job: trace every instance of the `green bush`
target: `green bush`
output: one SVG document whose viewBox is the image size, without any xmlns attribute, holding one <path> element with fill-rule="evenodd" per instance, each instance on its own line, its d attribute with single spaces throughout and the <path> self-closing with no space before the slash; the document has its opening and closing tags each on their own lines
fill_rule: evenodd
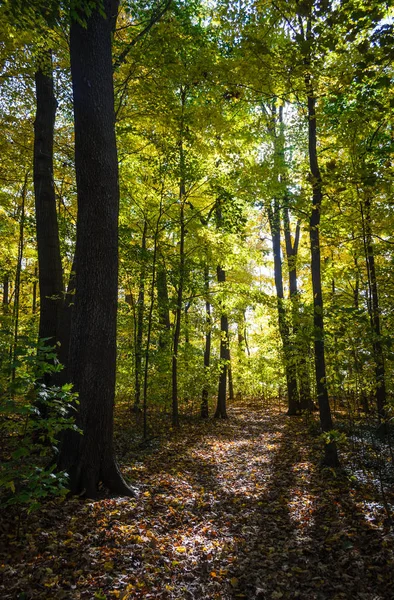
<svg viewBox="0 0 394 600">
<path fill-rule="evenodd" d="M 77 402 L 77 396 L 68 384 L 61 387 L 44 385 L 43 374 L 60 369 L 53 359 L 53 349 L 41 343 L 40 348 L 28 349 L 19 355 L 14 368 L 16 375 L 0 398 L 0 426 L 2 431 L 0 451 L 0 507 L 15 505 L 25 508 L 29 512 L 38 508 L 42 499 L 51 496 L 63 496 L 68 492 L 67 487 L 68 474 L 64 472 L 56 470 L 57 455 L 59 450 L 59 443 L 63 432 L 68 429 L 79 431 L 75 423 L 75 413 Z"/>
</svg>

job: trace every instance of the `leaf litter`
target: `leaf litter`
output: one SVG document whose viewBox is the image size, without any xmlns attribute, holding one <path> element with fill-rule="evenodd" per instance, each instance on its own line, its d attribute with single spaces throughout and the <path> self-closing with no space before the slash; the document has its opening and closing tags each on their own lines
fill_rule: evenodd
<svg viewBox="0 0 394 600">
<path fill-rule="evenodd" d="M 304 420 L 285 417 L 276 410 L 255 402 L 232 407 L 228 421 L 186 422 L 179 432 L 173 432 L 149 449 L 127 448 L 124 430 L 120 439 L 123 473 L 140 488 L 137 498 L 103 498 L 95 502 L 75 498 L 62 502 L 46 502 L 39 511 L 25 518 L 19 540 L 15 536 L 15 515 L 10 511 L 2 515 L 0 523 L 0 593 L 2 599 L 33 600 L 122 599 L 213 600 L 301 598 L 311 600 L 388 600 L 394 598 L 394 540 L 376 486 L 366 478 L 360 480 L 319 467 L 321 447 L 309 434 Z M 346 451 L 341 458 L 346 463 Z"/>
</svg>

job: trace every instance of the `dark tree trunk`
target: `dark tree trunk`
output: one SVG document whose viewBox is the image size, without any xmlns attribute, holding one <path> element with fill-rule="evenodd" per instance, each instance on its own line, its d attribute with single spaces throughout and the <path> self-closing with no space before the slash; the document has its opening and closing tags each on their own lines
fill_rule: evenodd
<svg viewBox="0 0 394 600">
<path fill-rule="evenodd" d="M 9 275 L 7 274 L 3 276 L 3 291 L 2 306 L 2 310 L 4 315 L 8 314 L 9 308 Z"/>
<path fill-rule="evenodd" d="M 239 318 L 237 323 L 238 337 L 238 347 L 239 351 L 243 354 L 246 352 L 249 357 L 250 355 L 250 349 L 248 343 L 247 332 L 246 317 L 246 313 L 247 312 L 243 311 Z"/>
<path fill-rule="evenodd" d="M 186 100 L 186 89 L 181 87 L 181 116 L 180 131 L 179 154 L 180 178 L 179 198 L 180 210 L 180 230 L 179 253 L 179 278 L 177 292 L 177 298 L 175 316 L 175 323 L 173 339 L 172 374 L 172 423 L 174 427 L 179 427 L 178 389 L 178 355 L 180 336 L 184 282 L 185 272 L 185 236 L 186 232 L 185 221 L 185 202 L 186 198 L 185 179 L 185 161 L 183 145 L 184 125 L 184 111 Z"/>
<path fill-rule="evenodd" d="M 144 439 L 147 439 L 148 431 L 148 379 L 149 369 L 150 347 L 152 328 L 152 317 L 155 298 L 154 291 L 156 283 L 157 257 L 158 246 L 159 228 L 162 215 L 162 202 L 161 200 L 159 214 L 155 228 L 154 239 L 154 245 L 152 265 L 152 277 L 150 291 L 150 301 L 148 314 L 147 333 L 146 338 L 145 357 L 143 386 L 143 435 Z M 144 226 L 144 237 L 146 237 L 146 229 Z"/>
<path fill-rule="evenodd" d="M 212 325 L 211 316 L 211 306 L 209 300 L 209 268 L 207 264 L 204 267 L 204 278 L 205 300 L 205 325 L 206 329 L 205 334 L 204 367 L 205 377 L 202 393 L 201 408 L 201 418 L 206 419 L 209 415 L 209 405 L 208 401 L 209 397 L 209 388 L 207 379 L 208 377 L 210 364 L 211 344 L 211 329 Z"/>
<path fill-rule="evenodd" d="M 315 98 L 310 76 L 306 75 L 305 80 L 307 96 L 308 118 L 308 140 L 309 162 L 312 185 L 312 210 L 310 218 L 311 273 L 314 304 L 314 344 L 315 366 L 316 386 L 322 432 L 330 432 L 333 427 L 327 387 L 325 357 L 324 334 L 323 303 L 321 277 L 320 238 L 319 235 L 321 207 L 323 197 L 322 188 L 322 181 L 318 163 L 317 146 L 316 119 Z M 335 467 L 339 465 L 336 443 L 333 441 L 325 444 L 325 452 L 324 461 L 328 466 Z"/>
<path fill-rule="evenodd" d="M 146 248 L 147 222 L 145 218 L 143 230 L 141 246 L 142 252 L 141 260 L 142 259 L 139 284 L 139 290 L 137 303 L 136 334 L 135 338 L 136 342 L 135 353 L 135 395 L 134 410 L 139 412 L 140 408 L 141 385 L 142 371 L 142 347 L 144 323 L 145 285 L 145 272 L 146 268 L 145 261 Z"/>
<path fill-rule="evenodd" d="M 171 327 L 169 308 L 169 302 L 167 282 L 166 272 L 164 264 L 160 260 L 157 267 L 157 282 L 156 284 L 157 288 L 158 312 L 160 328 L 159 341 L 159 348 L 164 349 L 168 346 L 169 338 L 169 334 Z"/>
<path fill-rule="evenodd" d="M 111 46 L 112 28 L 116 18 L 117 2 L 103 0 L 106 18 L 95 8 L 90 16 L 83 15 L 87 27 L 74 20 L 71 24 L 70 41 L 71 68 L 74 103 L 75 143 L 75 156 L 78 200 L 76 289 L 70 345 L 70 370 L 75 389 L 79 394 L 79 407 L 77 421 L 84 435 L 67 434 L 61 453 L 60 467 L 66 469 L 70 476 L 71 492 L 96 497 L 100 481 L 113 492 L 125 495 L 133 493 L 123 480 L 114 458 L 113 449 L 113 416 L 116 368 L 116 327 L 118 284 L 118 216 L 119 208 L 118 165 L 115 133 Z"/>
<path fill-rule="evenodd" d="M 293 335 L 296 340 L 298 335 L 300 317 L 299 313 L 297 273 L 297 259 L 300 236 L 300 222 L 298 221 L 296 227 L 294 241 L 292 243 L 289 213 L 288 207 L 285 206 L 283 212 L 285 243 L 289 277 L 289 294 L 292 307 L 292 315 Z M 310 387 L 308 361 L 307 361 L 305 348 L 301 344 L 293 350 L 295 350 L 295 363 L 296 373 L 298 377 L 299 397 L 299 405 L 301 410 L 307 410 L 311 411 L 318 410 L 312 399 Z"/>
<path fill-rule="evenodd" d="M 229 394 L 229 400 L 233 401 L 234 399 L 234 392 L 233 377 L 232 373 L 231 356 L 229 346 L 229 341 L 228 344 L 228 350 L 227 348 L 228 356 L 228 374 Z"/>
<path fill-rule="evenodd" d="M 290 417 L 299 413 L 299 406 L 296 375 L 296 370 L 292 364 L 293 360 L 290 342 L 290 334 L 284 303 L 281 251 L 280 212 L 278 203 L 275 199 L 273 208 L 270 206 L 268 210 L 272 241 L 272 245 L 274 257 L 274 275 L 276 292 L 279 330 L 281 338 L 285 363 L 285 370 L 287 387 L 288 405 L 288 409 L 287 413 Z"/>
<path fill-rule="evenodd" d="M 238 319 L 237 324 L 237 330 L 238 346 L 239 350 L 243 353 L 245 350 L 245 323 L 244 312 L 241 317 Z"/>
<path fill-rule="evenodd" d="M 376 273 L 375 256 L 372 233 L 371 214 L 371 200 L 368 193 L 364 205 L 363 216 L 364 240 L 367 268 L 369 291 L 369 308 L 370 318 L 373 340 L 373 346 L 375 366 L 375 394 L 379 426 L 379 429 L 383 434 L 386 430 L 386 413 L 385 406 L 387 401 L 386 395 L 385 369 L 383 348 L 381 338 L 381 328 L 379 298 Z"/>
<path fill-rule="evenodd" d="M 227 418 L 226 399 L 227 392 L 226 387 L 229 355 L 228 348 L 228 319 L 222 307 L 220 333 L 221 331 L 220 350 L 220 362 L 221 368 L 219 380 L 217 404 L 215 414 L 215 418 L 220 418 L 224 419 Z M 221 266 L 217 266 L 217 278 L 219 285 L 225 283 L 226 279 L 225 271 Z"/>
<path fill-rule="evenodd" d="M 71 330 L 73 308 L 74 304 L 76 281 L 76 255 L 74 255 L 73 261 L 67 287 L 62 305 L 62 309 L 60 312 L 60 317 L 58 329 L 58 338 L 61 342 L 58 351 L 58 358 L 63 367 L 62 371 L 54 375 L 53 380 L 54 384 L 60 386 L 70 381 L 69 362 L 69 354 Z"/>
<path fill-rule="evenodd" d="M 179 277 L 177 293 L 177 302 L 175 314 L 175 324 L 173 340 L 172 375 L 172 423 L 174 427 L 179 427 L 178 391 L 178 355 L 180 336 L 181 319 L 182 313 L 183 289 L 184 279 L 185 257 L 184 245 L 185 239 L 184 199 L 185 190 L 182 182 L 180 194 L 180 234 L 179 257 L 180 262 L 179 267 Z"/>
<path fill-rule="evenodd" d="M 13 339 L 10 351 L 11 373 L 11 382 L 14 384 L 16 372 L 16 360 L 19 337 L 19 325 L 20 303 L 21 279 L 23 255 L 24 251 L 25 227 L 26 201 L 29 172 L 26 172 L 24 181 L 21 192 L 21 203 L 18 211 L 19 213 L 19 229 L 18 252 L 15 280 L 14 300 L 12 320 L 13 324 Z"/>
<path fill-rule="evenodd" d="M 39 339 L 47 338 L 46 344 L 55 345 L 59 340 L 58 330 L 63 301 L 63 274 L 60 249 L 53 172 L 53 158 L 54 128 L 57 103 L 55 98 L 52 71 L 52 57 L 50 52 L 41 53 L 39 68 L 35 74 L 36 96 L 37 106 L 34 127 L 34 181 L 37 245 L 39 269 L 39 288 L 40 302 Z"/>
</svg>

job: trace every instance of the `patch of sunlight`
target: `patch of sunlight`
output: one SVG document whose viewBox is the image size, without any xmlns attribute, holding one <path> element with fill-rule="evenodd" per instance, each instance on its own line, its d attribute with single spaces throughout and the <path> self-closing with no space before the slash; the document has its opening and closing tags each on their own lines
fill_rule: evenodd
<svg viewBox="0 0 394 600">
<path fill-rule="evenodd" d="M 314 498 L 300 490 L 294 489 L 296 490 L 292 490 L 292 496 L 288 503 L 289 519 L 299 528 L 308 529 L 314 526 L 315 522 L 313 514 L 314 502 Z"/>
</svg>

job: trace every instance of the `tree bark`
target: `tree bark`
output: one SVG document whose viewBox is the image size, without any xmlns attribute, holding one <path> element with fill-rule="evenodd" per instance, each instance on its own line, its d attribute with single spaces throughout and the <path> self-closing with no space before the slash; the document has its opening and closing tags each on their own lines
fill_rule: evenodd
<svg viewBox="0 0 394 600">
<path fill-rule="evenodd" d="M 283 215 L 285 242 L 289 279 L 289 294 L 292 307 L 292 316 L 293 336 L 296 341 L 299 331 L 299 323 L 300 319 L 298 299 L 297 266 L 297 259 L 300 236 L 300 221 L 297 222 L 294 239 L 292 243 L 289 213 L 288 206 L 284 205 Z M 295 363 L 296 375 L 298 379 L 299 397 L 299 405 L 301 410 L 307 410 L 311 411 L 318 410 L 312 399 L 310 387 L 308 363 L 306 357 L 306 350 L 300 341 L 295 349 Z"/>
<path fill-rule="evenodd" d="M 39 327 L 39 338 L 47 340 L 45 345 L 55 345 L 59 340 L 59 324 L 63 301 L 63 273 L 60 249 L 55 190 L 54 185 L 53 162 L 54 129 L 57 104 L 55 96 L 52 72 L 52 56 L 51 51 L 40 53 L 39 62 L 39 67 L 35 75 L 36 97 L 36 116 L 34 126 L 34 171 L 33 175 L 34 183 L 37 243 L 39 271 L 39 288 L 40 304 Z"/>
<path fill-rule="evenodd" d="M 157 280 L 156 285 L 157 289 L 158 309 L 159 322 L 160 326 L 159 341 L 159 348 L 163 350 L 169 345 L 169 333 L 171 329 L 171 325 L 169 309 L 169 302 L 166 271 L 163 263 L 159 260 L 157 267 Z"/>
<path fill-rule="evenodd" d="M 209 405 L 208 401 L 209 395 L 209 388 L 207 379 L 210 365 L 211 343 L 211 329 L 212 325 L 211 314 L 211 307 L 209 299 L 209 268 L 207 264 L 204 265 L 204 280 L 205 302 L 205 325 L 206 329 L 205 334 L 204 367 L 205 378 L 202 392 L 201 409 L 201 418 L 206 419 L 209 415 Z"/>
<path fill-rule="evenodd" d="M 66 469 L 70 476 L 71 492 L 96 497 L 100 481 L 113 492 L 130 496 L 134 492 L 127 486 L 118 469 L 113 452 L 113 416 L 116 368 L 116 327 L 118 284 L 118 223 L 119 201 L 117 149 L 115 134 L 111 44 L 112 28 L 116 18 L 117 3 L 110 0 L 104 0 L 105 17 L 95 8 L 90 16 L 80 15 L 87 22 L 85 27 L 75 20 L 71 22 L 70 41 L 71 69 L 74 102 L 75 150 L 78 208 L 76 254 L 77 259 L 75 300 L 70 345 L 70 370 L 75 389 L 79 394 L 79 406 L 77 422 L 84 435 L 67 433 L 60 459 L 60 467 Z"/>
<path fill-rule="evenodd" d="M 310 76 L 306 75 L 305 81 L 307 96 L 308 120 L 308 141 L 309 163 L 312 185 L 312 210 L 309 223 L 310 227 L 311 267 L 314 308 L 314 350 L 316 386 L 321 427 L 323 432 L 331 432 L 333 426 L 327 388 L 325 356 L 323 306 L 321 275 L 320 238 L 319 232 L 322 198 L 323 200 L 322 181 L 318 161 L 317 149 L 316 104 L 314 92 Z M 339 465 L 336 443 L 332 441 L 325 444 L 324 463 L 334 468 Z"/>
<path fill-rule="evenodd" d="M 13 329 L 13 339 L 10 351 L 11 373 L 11 382 L 14 383 L 16 374 L 16 360 L 19 337 L 20 294 L 21 288 L 21 279 L 23 255 L 24 251 L 25 227 L 26 199 L 29 173 L 26 172 L 21 192 L 21 203 L 18 211 L 19 213 L 19 229 L 18 252 L 15 280 L 14 300 L 12 317 Z"/>
<path fill-rule="evenodd" d="M 292 363 L 292 355 L 290 343 L 290 334 L 284 303 L 283 280 L 282 271 L 281 248 L 280 215 L 280 211 L 277 200 L 275 200 L 273 209 L 270 205 L 268 211 L 272 240 L 272 244 L 274 259 L 274 275 L 277 300 L 277 306 L 279 330 L 281 336 L 285 366 L 288 402 L 288 408 L 287 413 L 290 417 L 299 413 L 299 405 L 295 367 Z"/>
<path fill-rule="evenodd" d="M 136 411 L 140 410 L 141 383 L 142 371 L 142 344 L 143 340 L 144 318 L 145 288 L 145 272 L 146 268 L 145 259 L 146 247 L 147 221 L 145 218 L 142 236 L 141 249 L 142 249 L 140 278 L 139 285 L 139 290 L 137 303 L 136 334 L 135 338 L 136 342 L 135 353 L 135 393 L 134 410 Z"/>
<path fill-rule="evenodd" d="M 154 236 L 154 244 L 152 264 L 152 277 L 149 298 L 150 296 L 150 301 L 148 314 L 147 333 L 146 337 L 145 358 L 143 385 L 143 437 L 146 441 L 148 434 L 148 380 L 149 368 L 150 346 L 152 327 L 152 317 L 155 298 L 154 291 L 156 283 L 157 259 L 159 229 L 163 207 L 161 198 L 159 214 L 156 224 Z M 144 239 L 146 236 L 146 229 L 144 226 Z"/>
<path fill-rule="evenodd" d="M 229 339 L 228 342 L 228 346 L 227 350 L 228 356 L 228 375 L 229 395 L 229 400 L 232 401 L 234 400 L 234 388 L 232 370 L 231 359 L 231 355 L 229 345 Z"/>
<path fill-rule="evenodd" d="M 185 202 L 186 198 L 185 177 L 185 161 L 183 144 L 184 128 L 184 111 L 186 100 L 186 88 L 181 88 L 181 116 L 179 146 L 180 183 L 179 190 L 180 218 L 179 262 L 179 276 L 177 292 L 177 298 L 175 314 L 175 323 L 173 339 L 172 374 L 172 423 L 174 427 L 179 427 L 178 387 L 178 356 L 182 311 L 183 293 L 185 270 L 185 236 L 186 232 L 185 221 Z"/>
<path fill-rule="evenodd" d="M 364 237 L 364 243 L 366 259 L 369 291 L 369 308 L 370 318 L 373 340 L 373 346 L 375 366 L 375 394 L 379 427 L 381 433 L 386 433 L 386 412 L 385 408 L 386 402 L 386 392 L 385 371 L 384 356 L 381 338 L 381 328 L 379 298 L 376 273 L 375 256 L 372 234 L 371 211 L 371 200 L 368 192 L 363 207 L 361 207 L 363 219 Z"/>
<path fill-rule="evenodd" d="M 172 423 L 174 427 L 179 427 L 178 389 L 178 355 L 180 336 L 181 319 L 182 313 L 183 289 L 184 279 L 185 257 L 184 245 L 185 239 L 184 199 L 185 191 L 184 184 L 182 181 L 180 191 L 180 229 L 179 262 L 179 277 L 177 293 L 177 301 L 175 315 L 175 323 L 173 341 L 172 372 Z"/>
<path fill-rule="evenodd" d="M 3 290 L 2 307 L 2 311 L 4 315 L 8 314 L 9 308 L 9 276 L 10 275 L 6 274 L 3 277 Z"/>
<path fill-rule="evenodd" d="M 220 418 L 224 419 L 227 418 L 226 396 L 227 392 L 226 386 L 227 382 L 227 375 L 229 355 L 228 348 L 228 319 L 222 306 L 221 322 L 220 333 L 221 333 L 220 346 L 220 363 L 221 369 L 219 377 L 217 404 L 215 414 L 215 418 Z M 226 279 L 225 271 L 221 266 L 217 266 L 217 278 L 219 285 L 225 283 Z"/>
</svg>

